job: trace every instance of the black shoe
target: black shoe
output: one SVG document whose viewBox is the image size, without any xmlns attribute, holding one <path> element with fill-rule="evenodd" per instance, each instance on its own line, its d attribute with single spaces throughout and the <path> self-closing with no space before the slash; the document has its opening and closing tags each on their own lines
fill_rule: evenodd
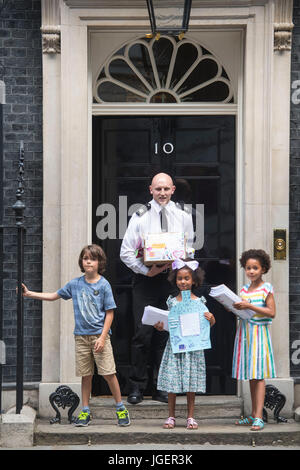
<svg viewBox="0 0 300 470">
<path fill-rule="evenodd" d="M 137 404 L 143 401 L 143 394 L 139 390 L 135 390 L 131 392 L 130 393 L 127 398 L 127 402 L 131 404 Z"/>
<path fill-rule="evenodd" d="M 168 396 L 167 392 L 160 391 L 156 390 L 153 394 L 152 396 L 152 400 L 157 401 L 163 402 L 164 403 L 168 403 Z"/>
</svg>

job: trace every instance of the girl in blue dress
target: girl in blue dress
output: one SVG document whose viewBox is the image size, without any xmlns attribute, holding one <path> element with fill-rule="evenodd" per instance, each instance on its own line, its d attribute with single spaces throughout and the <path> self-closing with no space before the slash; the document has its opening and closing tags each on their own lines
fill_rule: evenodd
<svg viewBox="0 0 300 470">
<path fill-rule="evenodd" d="M 158 378 L 157 389 L 168 393 L 168 404 L 169 416 L 162 427 L 167 429 L 171 429 L 175 427 L 175 416 L 176 394 L 187 393 L 187 429 L 197 429 L 198 425 L 193 416 L 194 414 L 195 393 L 200 392 L 205 393 L 206 389 L 206 369 L 204 351 L 200 350 L 173 354 L 171 343 L 169 336 L 161 362 Z M 167 304 L 169 310 L 178 303 L 182 301 L 182 291 L 192 291 L 192 287 L 197 287 L 202 284 L 204 277 L 204 272 L 199 266 L 198 261 L 186 259 L 188 260 L 176 260 L 172 265 L 172 270 L 168 278 L 172 285 L 177 287 L 180 292 L 176 297 L 168 297 Z M 204 315 L 209 322 L 211 327 L 215 324 L 215 319 L 212 313 L 207 311 Z M 201 301 L 206 303 L 206 299 L 197 297 L 191 292 L 191 299 Z M 163 330 L 163 322 L 158 322 L 155 326 L 158 330 Z"/>
</svg>

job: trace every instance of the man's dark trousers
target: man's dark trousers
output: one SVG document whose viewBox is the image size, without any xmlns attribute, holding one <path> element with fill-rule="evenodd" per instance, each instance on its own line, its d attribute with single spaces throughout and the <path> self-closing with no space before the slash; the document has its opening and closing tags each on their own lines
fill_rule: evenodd
<svg viewBox="0 0 300 470">
<path fill-rule="evenodd" d="M 131 353 L 131 369 L 129 379 L 130 392 L 134 390 L 138 390 L 143 393 L 146 389 L 148 381 L 147 365 L 150 364 L 152 368 L 154 394 L 156 389 L 158 372 L 161 360 L 169 334 L 165 331 L 159 332 L 154 327 L 146 325 L 142 325 L 141 321 L 145 306 L 149 305 L 166 310 L 168 309 L 166 303 L 168 297 L 173 289 L 171 285 L 167 280 L 168 273 L 163 272 L 153 277 L 144 276 L 139 274 L 135 275 L 133 286 L 133 305 L 134 327 L 134 335 L 132 340 Z"/>
</svg>

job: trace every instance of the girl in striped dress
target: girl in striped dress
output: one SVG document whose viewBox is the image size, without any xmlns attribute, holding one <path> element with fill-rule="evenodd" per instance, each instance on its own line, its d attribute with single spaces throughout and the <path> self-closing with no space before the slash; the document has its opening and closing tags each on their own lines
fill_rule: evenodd
<svg viewBox="0 0 300 470">
<path fill-rule="evenodd" d="M 276 378 L 274 358 L 269 326 L 275 316 L 276 310 L 273 292 L 273 288 L 271 284 L 263 281 L 262 276 L 268 272 L 271 266 L 269 255 L 262 250 L 251 249 L 243 253 L 240 259 L 240 264 L 245 270 L 246 275 L 250 282 L 241 289 L 240 295 L 242 301 L 234 304 L 234 307 L 240 310 L 245 309 L 250 309 L 255 313 L 250 319 L 246 320 L 240 319 L 235 339 L 234 347 L 232 373 L 233 378 L 240 380 L 249 380 L 252 405 L 252 412 L 250 416 L 240 420 L 235 424 L 244 425 L 252 425 L 251 430 L 256 431 L 263 429 L 264 423 L 262 418 L 265 394 L 265 378 Z"/>
</svg>

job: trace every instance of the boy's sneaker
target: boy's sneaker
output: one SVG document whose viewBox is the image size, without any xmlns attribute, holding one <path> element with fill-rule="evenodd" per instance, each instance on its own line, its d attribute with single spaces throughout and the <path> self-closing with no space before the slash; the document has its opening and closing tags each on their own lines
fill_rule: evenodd
<svg viewBox="0 0 300 470">
<path fill-rule="evenodd" d="M 82 411 L 78 416 L 74 422 L 74 425 L 77 426 L 88 426 L 90 422 L 91 418 L 89 413 L 85 412 Z"/>
<path fill-rule="evenodd" d="M 128 410 L 125 408 L 122 410 L 116 411 L 118 421 L 118 425 L 121 426 L 129 426 L 130 424 L 130 419 Z"/>
</svg>

